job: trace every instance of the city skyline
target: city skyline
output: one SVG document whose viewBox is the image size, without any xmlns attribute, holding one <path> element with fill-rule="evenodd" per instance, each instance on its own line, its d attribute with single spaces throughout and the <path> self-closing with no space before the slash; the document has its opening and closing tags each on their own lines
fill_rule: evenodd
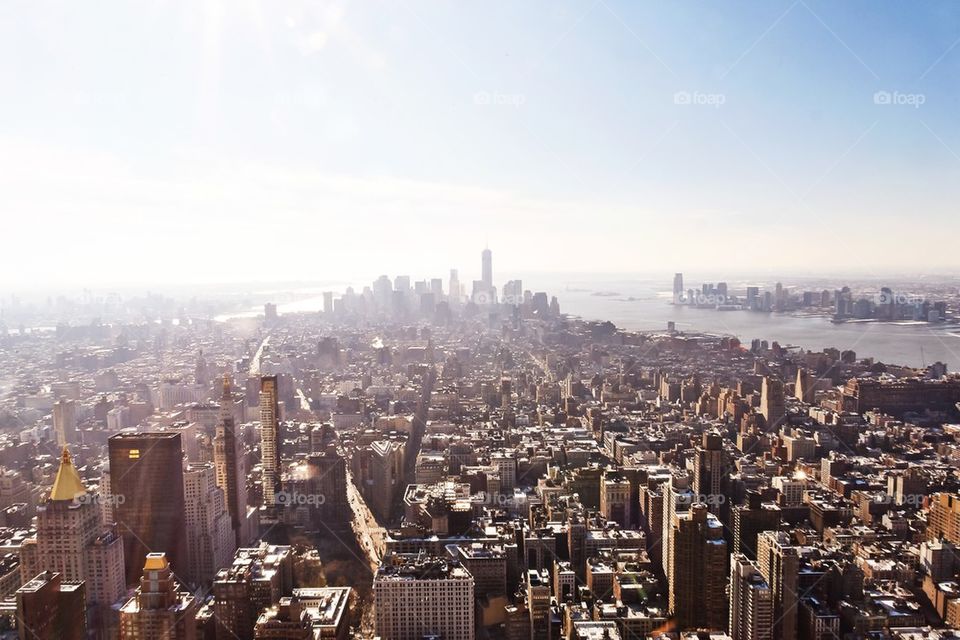
<svg viewBox="0 0 960 640">
<path fill-rule="evenodd" d="M 423 0 L 159 0 L 86 4 L 6 2 L 0 13 L 0 295 L 0 640 L 960 640 L 960 276 L 955 255 L 960 189 L 960 2 L 873 0 L 546 0 L 470 3 Z"/>
</svg>

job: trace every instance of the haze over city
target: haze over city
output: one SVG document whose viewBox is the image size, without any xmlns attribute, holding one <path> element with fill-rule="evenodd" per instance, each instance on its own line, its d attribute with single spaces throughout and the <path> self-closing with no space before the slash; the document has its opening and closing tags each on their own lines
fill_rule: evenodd
<svg viewBox="0 0 960 640">
<path fill-rule="evenodd" d="M 580 3 L 392 3 L 372 9 L 361 3 L 206 2 L 10 4 L 0 13 L 0 205 L 11 238 L 0 258 L 0 279 L 8 287 L 26 273 L 34 284 L 207 283 L 373 276 L 381 272 L 438 273 L 490 241 L 510 271 L 650 273 L 721 266 L 733 272 L 949 272 L 960 218 L 956 214 L 960 140 L 957 118 L 957 7 L 954 3 L 818 2 Z"/>
</svg>

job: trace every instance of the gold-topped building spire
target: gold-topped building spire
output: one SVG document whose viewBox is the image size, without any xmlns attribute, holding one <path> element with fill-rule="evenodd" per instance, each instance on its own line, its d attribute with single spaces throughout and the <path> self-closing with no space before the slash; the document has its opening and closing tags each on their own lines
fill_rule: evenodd
<svg viewBox="0 0 960 640">
<path fill-rule="evenodd" d="M 63 447 L 60 466 L 50 494 L 50 499 L 57 501 L 71 501 L 80 495 L 84 495 L 87 491 L 86 487 L 82 481 L 73 463 L 67 447 Z"/>
</svg>

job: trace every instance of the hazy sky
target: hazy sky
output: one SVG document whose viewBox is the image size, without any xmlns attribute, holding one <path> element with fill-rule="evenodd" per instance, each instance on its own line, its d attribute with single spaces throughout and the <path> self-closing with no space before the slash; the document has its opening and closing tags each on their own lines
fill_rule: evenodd
<svg viewBox="0 0 960 640">
<path fill-rule="evenodd" d="M 388 1 L 331 3 L 242 0 L 37 2 L 11 1 L 0 4 L 0 209 L 3 221 L 0 280 L 4 284 L 324 279 L 403 271 L 419 278 L 459 267 L 464 281 L 479 276 L 479 251 L 487 242 L 494 251 L 496 276 L 533 269 L 578 272 L 782 269 L 825 272 L 859 269 L 947 270 L 956 266 L 960 177 L 960 3 L 837 0 L 497 2 Z"/>
</svg>

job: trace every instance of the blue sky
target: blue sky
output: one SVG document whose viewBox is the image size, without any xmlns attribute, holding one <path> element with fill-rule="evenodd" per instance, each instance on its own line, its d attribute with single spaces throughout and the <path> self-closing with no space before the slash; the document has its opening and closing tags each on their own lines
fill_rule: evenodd
<svg viewBox="0 0 960 640">
<path fill-rule="evenodd" d="M 8 284 L 323 279 L 405 271 L 419 278 L 459 267 L 467 279 L 479 270 L 478 251 L 489 241 L 500 271 L 631 272 L 691 270 L 818 272 L 849 271 L 950 271 L 958 232 L 960 5 L 954 2 L 803 1 L 643 2 L 266 2 L 254 0 L 196 0 L 189 2 L 5 3 L 0 13 L 0 205 L 9 246 L 0 254 L 1 280 Z"/>
</svg>

